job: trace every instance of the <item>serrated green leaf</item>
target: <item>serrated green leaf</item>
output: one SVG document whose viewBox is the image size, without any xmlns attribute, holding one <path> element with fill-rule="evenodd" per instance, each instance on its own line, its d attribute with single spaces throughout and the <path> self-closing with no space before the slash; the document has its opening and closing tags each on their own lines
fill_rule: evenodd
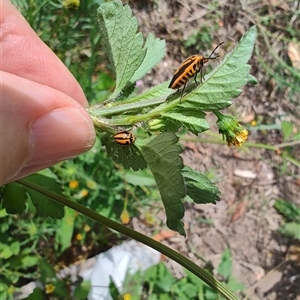
<svg viewBox="0 0 300 300">
<path fill-rule="evenodd" d="M 181 220 L 184 215 L 184 207 L 181 200 L 185 195 L 185 188 L 183 179 L 181 172 L 183 165 L 182 159 L 180 155 L 182 152 L 182 148 L 177 143 L 179 138 L 173 133 L 162 133 L 157 136 L 151 138 L 147 141 L 142 141 L 139 143 L 142 154 L 146 161 L 154 177 L 161 195 L 162 200 L 165 208 L 167 219 L 167 226 L 171 229 L 179 232 L 180 234 L 185 235 L 183 224 Z"/>
<path fill-rule="evenodd" d="M 39 258 L 37 256 L 33 256 L 27 255 L 23 257 L 22 258 L 22 268 L 26 269 L 33 266 L 37 265 L 39 261 Z"/>
<path fill-rule="evenodd" d="M 14 255 L 18 255 L 20 252 L 20 243 L 17 241 L 13 242 L 10 246 L 10 248 Z"/>
<path fill-rule="evenodd" d="M 26 199 L 27 201 L 27 196 L 25 191 L 24 189 L 20 184 L 16 183 L 9 183 L 11 184 L 7 184 L 4 188 L 3 195 L 3 208 L 5 208 L 7 213 L 12 214 L 18 214 L 22 213 L 26 206 L 25 203 Z"/>
<path fill-rule="evenodd" d="M 205 81 L 197 87 L 192 92 L 188 92 L 183 98 L 182 101 L 196 103 L 198 108 L 205 111 L 218 110 L 223 109 L 231 105 L 231 99 L 237 97 L 241 92 L 241 87 L 249 82 L 254 82 L 254 77 L 249 75 L 250 67 L 247 63 L 251 57 L 256 37 L 256 27 L 252 26 L 246 33 L 234 50 L 227 54 L 220 64 L 210 73 L 205 76 Z M 192 85 L 188 88 L 192 88 L 196 85 Z M 183 102 L 181 106 L 185 106 L 185 103 Z"/>
<path fill-rule="evenodd" d="M 130 83 L 126 85 L 124 89 L 122 91 L 122 98 L 125 98 L 132 94 L 135 89 L 136 85 L 135 82 L 133 83 L 130 82 Z"/>
<path fill-rule="evenodd" d="M 290 220 L 294 221 L 296 220 L 300 220 L 300 208 L 298 207 L 294 204 L 282 199 L 279 199 L 275 201 L 274 206 L 280 213 Z"/>
<path fill-rule="evenodd" d="M 218 194 L 220 193 L 217 187 L 207 178 L 202 174 L 194 170 L 187 166 L 185 166 L 182 171 L 182 174 L 184 178 L 186 186 L 186 191 L 188 196 L 193 199 L 195 203 L 215 203 L 220 200 Z"/>
<path fill-rule="evenodd" d="M 138 27 L 137 20 L 132 14 L 128 5 L 123 6 L 121 1 L 115 0 L 108 2 L 101 5 L 98 10 L 98 16 L 102 35 L 105 48 L 116 75 L 116 87 L 114 92 L 110 98 L 115 98 L 129 82 L 138 68 L 139 68 L 146 54 L 146 49 L 142 49 L 144 41 L 142 34 L 137 32 Z"/>
<path fill-rule="evenodd" d="M 189 131 L 193 132 L 196 136 L 199 132 L 200 133 L 209 129 L 208 121 L 204 118 L 206 114 L 201 111 L 194 109 L 187 109 L 181 108 L 183 109 L 178 110 L 178 112 L 174 111 L 163 113 L 161 114 L 165 117 L 169 118 L 173 121 L 175 121 L 179 123 Z"/>
<path fill-rule="evenodd" d="M 141 94 L 133 98 L 132 101 L 135 102 L 145 100 L 149 100 L 157 98 L 163 98 L 163 99 L 170 95 L 170 90 L 168 87 L 168 82 L 164 82 L 164 83 L 159 84 L 149 89 L 148 89 Z"/>
<path fill-rule="evenodd" d="M 11 250 L 9 245 L 0 244 L 1 248 L 0 246 L 0 259 L 3 260 L 1 259 L 6 259 L 10 258 L 13 254 L 12 250 Z"/>
<path fill-rule="evenodd" d="M 74 299 L 79 299 L 77 300 L 84 299 L 88 299 L 88 296 L 91 289 L 92 288 L 91 281 L 87 280 L 82 282 L 81 283 L 81 284 L 75 288 L 74 295 Z"/>
<path fill-rule="evenodd" d="M 144 46 L 147 50 L 146 55 L 142 63 L 138 69 L 136 71 L 130 81 L 133 82 L 141 78 L 152 68 L 164 57 L 165 53 L 165 41 L 157 38 L 151 33 L 149 33 Z"/>
<path fill-rule="evenodd" d="M 284 137 L 284 141 L 287 141 L 290 137 L 293 132 L 293 124 L 289 122 L 283 121 L 282 120 L 281 128 L 282 126 L 282 130 Z"/>
<path fill-rule="evenodd" d="M 219 264 L 218 269 L 218 273 L 223 276 L 226 281 L 230 276 L 232 271 L 232 263 L 231 254 L 229 250 L 230 249 L 225 249 L 222 255 L 221 261 Z"/>
<path fill-rule="evenodd" d="M 101 142 L 106 148 L 108 156 L 110 156 L 116 163 L 121 164 L 122 164 L 125 169 L 130 169 L 130 168 L 135 171 L 142 170 L 146 168 L 147 164 L 143 156 L 140 151 L 134 144 L 128 145 L 120 145 L 118 144 L 113 140 L 111 135 L 107 134 L 106 134 L 101 137 Z"/>
<path fill-rule="evenodd" d="M 41 289 L 39 288 L 35 288 L 31 294 L 26 298 L 23 300 L 42 300 L 44 299 L 44 295 Z"/>
<path fill-rule="evenodd" d="M 2 282 L 4 281 L 2 279 L 0 282 L 0 292 L 7 291 L 9 287 L 5 284 L 7 283 Z M 0 299 L 7 299 L 5 298 L 1 298 L 0 296 Z"/>
<path fill-rule="evenodd" d="M 250 74 L 248 74 L 247 81 L 248 84 L 258 84 L 258 82 L 257 78 Z"/>
<path fill-rule="evenodd" d="M 135 172 L 133 171 L 129 170 L 125 172 L 124 179 L 127 182 L 135 186 L 145 186 L 143 187 L 149 186 L 153 186 L 155 185 L 155 181 L 152 174 L 148 171 L 150 170 L 136 171 Z"/>
<path fill-rule="evenodd" d="M 299 227 L 300 229 L 300 224 L 297 222 L 288 222 L 290 223 L 286 223 L 279 228 L 279 231 L 283 234 L 287 236 L 289 236 L 297 239 L 300 240 L 300 232 Z"/>
<path fill-rule="evenodd" d="M 240 283 L 236 278 L 231 275 L 228 279 L 227 285 L 232 291 L 238 293 L 236 292 L 242 291 L 246 288 L 244 284 Z"/>
<path fill-rule="evenodd" d="M 56 273 L 51 264 L 45 260 L 41 259 L 40 260 L 39 262 L 40 276 L 41 274 L 40 279 L 43 284 L 49 283 L 50 279 L 53 280 L 50 282 L 54 282 L 55 279 L 57 279 Z"/>
<path fill-rule="evenodd" d="M 60 251 L 62 252 L 70 246 L 73 234 L 74 228 L 75 212 L 76 214 L 75 210 L 71 209 L 72 208 L 65 207 L 65 214 L 61 221 L 60 222 L 60 226 L 57 230 L 56 232 L 56 236 L 55 240 L 61 245 Z"/>
<path fill-rule="evenodd" d="M 293 138 L 293 140 L 298 141 L 300 140 L 300 130 L 298 133 L 297 132 Z"/>
<path fill-rule="evenodd" d="M 149 121 L 147 125 L 148 125 L 147 128 L 149 131 L 170 132 L 177 132 L 182 125 L 180 122 L 175 122 L 177 121 L 173 120 L 170 118 L 164 117 L 166 118 L 153 119 Z"/>
<path fill-rule="evenodd" d="M 62 218 L 64 215 L 64 206 L 57 202 L 44 195 L 29 188 L 25 187 L 24 188 L 29 195 L 33 204 L 36 208 L 38 212 L 39 212 L 45 216 L 48 216 L 54 218 Z M 45 188 L 62 195 L 62 189 L 60 185 L 53 179 L 43 175 L 39 174 L 34 174 L 27 177 L 26 176 L 26 180 L 42 186 Z"/>
</svg>

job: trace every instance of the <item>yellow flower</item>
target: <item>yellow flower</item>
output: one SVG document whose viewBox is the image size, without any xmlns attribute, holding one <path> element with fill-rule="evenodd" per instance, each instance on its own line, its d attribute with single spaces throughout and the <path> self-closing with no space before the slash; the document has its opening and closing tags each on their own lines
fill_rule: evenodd
<svg viewBox="0 0 300 300">
<path fill-rule="evenodd" d="M 74 189 L 78 188 L 79 184 L 80 183 L 76 180 L 71 180 L 69 183 L 69 188 Z"/>
<path fill-rule="evenodd" d="M 224 115 L 219 112 L 214 112 L 218 118 L 217 125 L 219 129 L 219 133 L 223 134 L 223 139 L 226 139 L 228 146 L 237 146 L 241 147 L 243 143 L 247 140 L 248 135 L 248 131 L 241 126 L 236 120 L 234 117 L 228 115 Z"/>
<path fill-rule="evenodd" d="M 80 0 L 63 0 L 62 3 L 63 7 L 66 8 L 78 8 L 80 4 Z"/>
<path fill-rule="evenodd" d="M 13 286 L 10 286 L 7 291 L 8 293 L 8 294 L 12 295 L 13 294 L 15 290 Z"/>
<path fill-rule="evenodd" d="M 97 183 L 95 181 L 91 180 L 87 180 L 86 183 L 87 187 L 93 190 L 95 190 L 97 186 Z"/>
<path fill-rule="evenodd" d="M 91 228 L 89 225 L 85 224 L 83 229 L 85 233 L 86 232 L 88 232 L 92 229 Z"/>
<path fill-rule="evenodd" d="M 123 300 L 131 300 L 131 294 L 127 293 L 125 295 L 124 293 Z"/>
<path fill-rule="evenodd" d="M 124 209 L 120 217 L 122 224 L 128 224 L 130 222 L 130 218 L 129 213 L 126 209 Z"/>
<path fill-rule="evenodd" d="M 80 194 L 78 194 L 80 198 L 86 197 L 88 194 L 89 193 L 87 189 L 83 189 L 78 193 Z"/>
<path fill-rule="evenodd" d="M 83 238 L 82 234 L 78 233 L 75 238 L 77 241 L 81 241 Z"/>
<path fill-rule="evenodd" d="M 51 284 L 46 284 L 45 286 L 45 290 L 46 294 L 50 294 L 54 292 L 55 288 L 55 286 L 54 285 L 50 283 Z"/>
<path fill-rule="evenodd" d="M 257 125 L 257 121 L 256 120 L 252 120 L 250 124 L 252 125 L 250 126 L 256 126 Z"/>
<path fill-rule="evenodd" d="M 228 146 L 232 145 L 236 146 L 241 147 L 243 143 L 247 140 L 248 135 L 248 131 L 244 129 L 240 131 L 236 131 L 235 136 L 233 138 L 229 136 L 226 136 L 226 138 Z"/>
<path fill-rule="evenodd" d="M 148 225 L 154 225 L 155 221 L 155 218 L 153 214 L 147 212 L 146 214 L 145 212 L 144 218 L 145 216 L 145 220 Z"/>
</svg>

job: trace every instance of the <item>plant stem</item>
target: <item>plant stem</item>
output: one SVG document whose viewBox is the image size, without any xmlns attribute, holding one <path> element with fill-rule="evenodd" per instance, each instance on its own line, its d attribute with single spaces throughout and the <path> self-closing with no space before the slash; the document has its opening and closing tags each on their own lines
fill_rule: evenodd
<svg viewBox="0 0 300 300">
<path fill-rule="evenodd" d="M 193 262 L 176 251 L 156 241 L 151 238 L 123 225 L 101 215 L 80 204 L 70 200 L 61 195 L 53 192 L 25 179 L 17 180 L 17 182 L 50 198 L 57 202 L 67 206 L 87 216 L 97 222 L 119 232 L 140 242 L 156 250 L 177 262 L 181 265 L 186 268 L 227 299 L 232 300 L 239 300 L 239 298 L 225 285 L 216 279 L 206 270 L 200 267 Z"/>
</svg>

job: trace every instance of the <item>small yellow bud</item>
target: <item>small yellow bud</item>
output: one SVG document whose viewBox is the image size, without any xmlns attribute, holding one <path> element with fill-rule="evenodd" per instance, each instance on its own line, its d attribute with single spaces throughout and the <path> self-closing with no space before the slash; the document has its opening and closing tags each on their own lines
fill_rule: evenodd
<svg viewBox="0 0 300 300">
<path fill-rule="evenodd" d="M 78 188 L 79 184 L 80 183 L 76 180 L 71 180 L 69 183 L 69 188 L 74 189 Z"/>
<path fill-rule="evenodd" d="M 54 285 L 50 283 L 51 284 L 46 284 L 45 287 L 45 292 L 46 294 L 50 294 L 54 292 L 55 288 L 55 286 Z"/>
<path fill-rule="evenodd" d="M 62 3 L 63 7 L 66 8 L 78 8 L 80 4 L 80 0 L 63 0 Z"/>
<path fill-rule="evenodd" d="M 131 300 L 131 294 L 127 293 L 125 293 L 123 297 L 123 300 Z"/>
<path fill-rule="evenodd" d="M 126 209 L 124 210 L 123 211 L 120 217 L 122 224 L 128 224 L 130 222 L 130 218 L 129 213 Z"/>
</svg>

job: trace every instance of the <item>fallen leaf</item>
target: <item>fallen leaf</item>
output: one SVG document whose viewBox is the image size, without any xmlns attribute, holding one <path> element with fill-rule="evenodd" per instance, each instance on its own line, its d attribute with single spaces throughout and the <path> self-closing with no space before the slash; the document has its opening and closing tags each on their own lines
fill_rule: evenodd
<svg viewBox="0 0 300 300">
<path fill-rule="evenodd" d="M 291 10 L 289 6 L 284 1 L 278 0 L 270 0 L 271 5 L 275 8 L 278 7 L 285 11 L 289 11 Z"/>
<path fill-rule="evenodd" d="M 255 113 L 251 112 L 252 113 L 248 113 L 242 116 L 241 122 L 247 124 L 251 122 L 255 119 Z"/>
<path fill-rule="evenodd" d="M 176 235 L 177 233 L 173 231 L 166 230 L 162 230 L 161 232 L 156 234 L 156 235 L 153 236 L 153 239 L 157 241 L 161 241 L 167 239 L 168 239 Z"/>
<path fill-rule="evenodd" d="M 288 55 L 291 61 L 294 68 L 300 70 L 300 45 L 293 42 L 290 42 L 288 46 Z"/>
<path fill-rule="evenodd" d="M 297 262 L 295 263 L 298 265 L 300 265 L 300 245 L 292 245 L 289 249 L 288 251 L 288 255 L 287 256 L 289 261 Z"/>
<path fill-rule="evenodd" d="M 232 222 L 236 221 L 239 218 L 245 213 L 246 207 L 246 202 L 244 201 L 242 201 L 238 203 L 236 207 L 235 211 L 232 216 L 231 221 Z"/>
</svg>

